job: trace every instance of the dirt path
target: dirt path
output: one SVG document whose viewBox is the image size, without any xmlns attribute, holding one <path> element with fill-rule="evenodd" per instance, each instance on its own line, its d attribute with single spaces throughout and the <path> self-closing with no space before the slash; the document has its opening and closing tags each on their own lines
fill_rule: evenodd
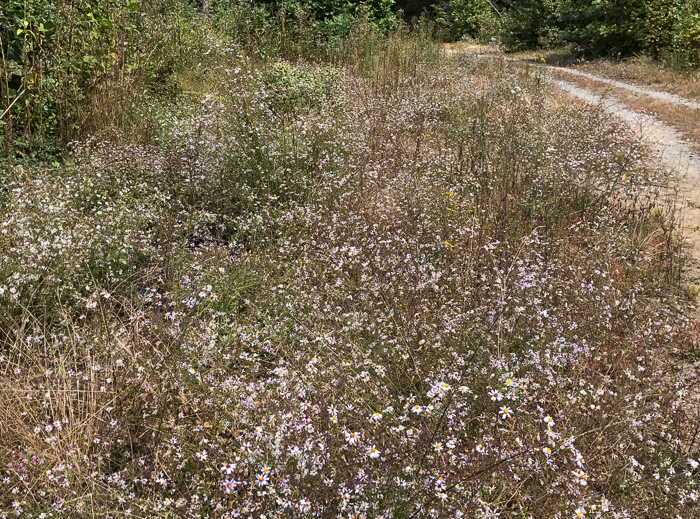
<svg viewBox="0 0 700 519">
<path fill-rule="evenodd" d="M 607 78 L 589 73 L 570 68 L 561 67 L 543 64 L 522 60 L 509 59 L 509 61 L 526 64 L 564 73 L 589 79 L 637 93 L 645 95 L 674 105 L 687 107 L 694 109 L 700 109 L 700 102 L 689 100 L 674 94 L 624 82 Z"/>
<path fill-rule="evenodd" d="M 642 141 L 653 150 L 665 167 L 683 174 L 684 183 L 696 190 L 700 188 L 700 159 L 684 141 L 680 133 L 674 128 L 649 115 L 643 115 L 612 99 L 604 97 L 566 81 L 560 80 L 551 80 L 553 84 L 574 96 L 590 104 L 598 105 L 628 123 Z"/>
<path fill-rule="evenodd" d="M 480 46 L 473 46 L 472 48 L 462 51 L 446 48 L 444 50 L 448 55 L 463 54 L 468 54 L 477 58 L 492 59 L 499 57 L 508 61 L 527 65 L 581 77 L 596 81 L 636 93 L 641 94 L 678 106 L 682 106 L 700 110 L 700 100 L 690 100 L 668 92 L 657 90 L 647 87 L 623 82 L 571 68 L 556 66 L 538 62 L 527 60 L 511 58 L 501 55 L 485 52 L 486 47 Z"/>
<path fill-rule="evenodd" d="M 660 164 L 669 170 L 678 173 L 681 179 L 680 188 L 680 199 L 682 215 L 682 232 L 688 243 L 688 247 L 693 264 L 688 271 L 691 277 L 687 280 L 695 283 L 700 275 L 700 157 L 692 151 L 684 141 L 679 131 L 651 116 L 638 113 L 619 102 L 599 95 L 566 81 L 560 80 L 551 80 L 554 85 L 586 103 L 599 106 L 627 123 L 641 141 L 652 150 Z"/>
</svg>

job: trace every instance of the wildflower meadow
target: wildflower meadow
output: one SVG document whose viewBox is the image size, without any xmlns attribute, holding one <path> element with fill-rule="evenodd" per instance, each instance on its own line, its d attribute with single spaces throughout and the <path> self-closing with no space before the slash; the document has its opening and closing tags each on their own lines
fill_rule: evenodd
<svg viewBox="0 0 700 519">
<path fill-rule="evenodd" d="M 169 95 L 150 91 L 120 107 L 124 115 L 66 144 L 63 160 L 4 162 L 0 201 L 0 517 L 327 518 L 700 518 L 700 402 L 692 368 L 697 355 L 693 289 L 681 280 L 687 266 L 675 208 L 675 178 L 649 160 L 648 152 L 623 125 L 598 108 L 578 105 L 553 90 L 543 72 L 495 60 L 446 53 L 418 29 L 399 28 L 383 36 L 360 23 L 340 46 L 310 59 L 262 56 L 212 30 L 190 44 L 191 58 L 172 73 Z"/>
</svg>

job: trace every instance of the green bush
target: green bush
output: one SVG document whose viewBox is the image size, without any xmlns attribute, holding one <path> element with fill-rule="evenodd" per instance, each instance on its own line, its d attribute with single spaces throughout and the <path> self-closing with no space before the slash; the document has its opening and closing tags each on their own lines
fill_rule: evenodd
<svg viewBox="0 0 700 519">
<path fill-rule="evenodd" d="M 458 40 L 467 35 L 480 41 L 488 41 L 491 37 L 495 35 L 497 28 L 497 17 L 493 10 L 491 3 L 487 0 L 450 0 L 448 6 L 448 16 L 450 24 L 450 32 L 453 39 Z"/>
<path fill-rule="evenodd" d="M 266 39 L 274 24 L 273 16 L 267 5 L 250 0 L 222 0 L 216 4 L 212 14 L 212 23 L 213 27 L 236 42 L 241 44 L 250 41 L 255 41 L 259 42 Z"/>
<path fill-rule="evenodd" d="M 131 101 L 145 90 L 170 92 L 169 77 L 176 63 L 181 64 L 194 54 L 187 40 L 188 28 L 194 21 L 187 3 L 181 0 L 133 1 L 128 2 L 79 0 L 71 3 L 42 0 L 23 1 L 13 0 L 4 4 L 0 14 L 1 66 L 10 73 L 0 80 L 0 112 L 7 112 L 4 131 L 4 147 L 6 152 L 30 153 L 37 149 L 45 150 L 53 139 L 63 144 L 92 132 L 106 131 L 121 124 Z"/>
<path fill-rule="evenodd" d="M 501 41 L 510 48 L 530 48 L 535 47 L 549 40 L 555 29 L 557 0 L 518 0 L 502 15 L 501 34 Z"/>
<path fill-rule="evenodd" d="M 629 55 L 636 52 L 645 51 L 658 55 L 670 47 L 673 37 L 673 28 L 684 0 L 603 0 L 596 2 L 577 0 L 564 0 L 560 5 L 558 15 L 558 25 L 562 31 L 561 40 L 578 44 L 583 50 L 595 55 Z"/>
<path fill-rule="evenodd" d="M 685 69 L 695 67 L 700 67 L 700 3 L 696 0 L 686 6 L 678 20 L 674 30 L 674 36 L 673 40 L 674 48 L 673 62 L 677 67 Z"/>
<path fill-rule="evenodd" d="M 643 15 L 639 21 L 643 38 L 641 43 L 643 48 L 654 56 L 659 57 L 666 53 L 667 50 L 672 48 L 677 24 L 682 17 L 683 0 L 650 0 L 643 3 Z"/>
<path fill-rule="evenodd" d="M 657 59 L 673 55 L 673 62 L 685 69 L 698 65 L 700 7 L 698 0 L 599 0 L 592 2 L 588 0 L 515 0 L 504 2 L 485 0 L 450 0 L 448 10 L 452 36 L 458 38 L 464 34 L 482 39 L 496 28 L 503 44 L 512 49 L 534 48 L 549 45 L 575 45 L 579 51 L 590 56 L 629 56 L 642 51 Z"/>
<path fill-rule="evenodd" d="M 279 62 L 263 72 L 261 78 L 267 90 L 266 101 L 275 112 L 290 112 L 295 114 L 324 106 L 328 104 L 334 104 L 339 100 L 341 93 L 341 76 L 338 70 L 330 66 L 314 67 L 304 64 L 294 66 L 286 62 Z"/>
</svg>

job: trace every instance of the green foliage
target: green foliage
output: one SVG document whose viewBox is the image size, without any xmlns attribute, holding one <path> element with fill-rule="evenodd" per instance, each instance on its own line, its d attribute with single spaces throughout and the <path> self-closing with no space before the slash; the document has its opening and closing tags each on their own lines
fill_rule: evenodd
<svg viewBox="0 0 700 519">
<path fill-rule="evenodd" d="M 504 44 L 512 48 L 534 47 L 547 41 L 554 30 L 558 0 L 518 0 L 513 2 L 511 8 L 503 13 L 501 28 L 501 38 Z"/>
<path fill-rule="evenodd" d="M 677 23 L 683 19 L 682 12 L 685 2 L 682 0 L 654 0 L 644 2 L 642 16 L 639 22 L 643 35 L 642 46 L 653 54 L 659 56 L 672 47 Z"/>
<path fill-rule="evenodd" d="M 265 100 L 276 113 L 289 112 L 295 114 L 306 111 L 337 103 L 341 93 L 341 76 L 338 70 L 330 66 L 312 67 L 306 64 L 294 66 L 286 62 L 280 62 L 267 69 L 262 73 L 261 78 L 267 89 Z"/>
<path fill-rule="evenodd" d="M 241 44 L 255 44 L 266 49 L 265 57 L 286 55 L 293 46 L 289 40 L 293 40 L 299 43 L 305 40 L 314 40 L 317 44 L 320 37 L 329 40 L 347 37 L 352 27 L 361 20 L 366 20 L 382 32 L 391 31 L 396 25 L 396 20 L 392 12 L 393 0 L 349 1 L 337 0 L 287 0 L 275 5 L 268 2 L 259 2 L 252 0 L 222 0 L 214 5 L 212 23 L 214 28 Z M 308 52 L 303 52 L 304 56 L 308 58 Z"/>
<path fill-rule="evenodd" d="M 39 146 L 45 150 L 49 140 L 65 143 L 86 133 L 119 125 L 124 114 L 121 109 L 144 90 L 159 90 L 168 83 L 168 78 L 175 64 L 188 54 L 183 36 L 184 21 L 187 15 L 186 4 L 179 0 L 158 0 L 153 2 L 76 0 L 72 2 L 40 0 L 25 1 L 11 0 L 0 13 L 1 60 L 7 75 L 0 78 L 0 109 L 7 114 L 4 120 L 4 146 L 6 153 L 26 155 Z"/>
<path fill-rule="evenodd" d="M 486 41 L 495 34 L 497 19 L 495 13 L 489 0 L 450 0 L 448 4 L 448 15 L 450 23 L 450 33 L 454 39 L 460 39 L 466 35 L 477 39 L 480 41 Z"/>
<path fill-rule="evenodd" d="M 235 42 L 241 44 L 250 41 L 259 41 L 265 38 L 275 24 L 271 11 L 268 6 L 249 0 L 222 0 L 215 5 L 212 18 L 213 27 L 230 38 Z"/>
<path fill-rule="evenodd" d="M 30 150 L 37 133 L 42 138 L 45 129 L 51 130 L 56 125 L 56 100 L 50 88 L 56 84 L 52 78 L 46 76 L 43 64 L 56 40 L 55 7 L 49 0 L 17 1 L 6 2 L 0 12 L 0 69 L 4 73 L 0 77 L 0 113 L 7 114 L 3 121 L 2 147 L 6 150 L 14 146 L 16 138 L 18 144 Z M 12 104 L 13 111 L 8 110 Z"/>
<path fill-rule="evenodd" d="M 323 22 L 335 18 L 337 22 L 351 18 L 361 17 L 362 13 L 367 15 L 368 20 L 375 24 L 382 30 L 390 30 L 395 24 L 392 8 L 395 0 L 285 0 L 281 5 L 283 9 L 291 13 L 296 13 L 300 11 L 309 11 L 315 19 Z"/>
<path fill-rule="evenodd" d="M 345 13 L 337 14 L 320 22 L 319 27 L 320 32 L 330 41 L 335 41 L 346 38 L 348 37 L 352 29 L 358 22 L 358 18 L 347 12 L 343 12 Z"/>
<path fill-rule="evenodd" d="M 38 150 L 44 153 L 89 134 L 117 136 L 130 133 L 137 141 L 140 131 L 131 119 L 131 107 L 147 105 L 153 97 L 175 98 L 179 93 L 171 78 L 176 71 L 201 61 L 209 39 L 220 35 L 263 59 L 322 60 L 342 47 L 341 40 L 348 38 L 356 25 L 367 25 L 381 35 L 396 28 L 397 20 L 392 11 L 393 0 L 289 0 L 279 3 L 249 0 L 222 0 L 210 2 L 205 12 L 200 12 L 197 4 L 188 0 L 72 0 L 8 0 L 0 11 L 0 91 L 0 144 L 8 156 L 26 159 Z"/>
<path fill-rule="evenodd" d="M 379 30 L 386 32 L 396 28 L 397 22 L 393 14 L 392 9 L 395 0 L 372 0 L 372 1 L 361 4 L 360 11 L 366 10 L 369 20 L 376 24 Z"/>
<path fill-rule="evenodd" d="M 465 35 L 484 41 L 496 33 L 507 48 L 516 49 L 571 45 L 576 52 L 591 56 L 609 56 L 622 57 L 644 52 L 654 58 L 671 58 L 671 62 L 681 68 L 688 68 L 700 65 L 700 2 L 694 0 L 561 0 L 448 0 L 446 11 L 452 39 L 458 39 Z"/>
<path fill-rule="evenodd" d="M 673 57 L 675 64 L 681 68 L 685 68 L 700 67 L 700 1 L 696 0 L 685 6 L 676 24 L 673 37 L 674 51 Z"/>
<path fill-rule="evenodd" d="M 612 55 L 616 54 L 629 55 L 635 52 L 648 51 L 657 55 L 672 44 L 674 24 L 678 17 L 683 0 L 601 0 L 593 3 L 581 0 L 565 0 L 560 4 L 558 24 L 562 32 L 561 40 L 577 44 L 585 51 L 593 54 Z"/>
</svg>

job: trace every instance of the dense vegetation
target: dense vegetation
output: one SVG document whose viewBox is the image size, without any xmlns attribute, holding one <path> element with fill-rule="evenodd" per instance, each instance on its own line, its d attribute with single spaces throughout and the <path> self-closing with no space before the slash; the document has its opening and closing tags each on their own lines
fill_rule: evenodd
<svg viewBox="0 0 700 519">
<path fill-rule="evenodd" d="M 10 155 L 41 152 L 42 156 L 77 138 L 116 129 L 131 131 L 146 130 L 130 126 L 144 124 L 149 119 L 124 108 L 135 103 L 145 108 L 156 97 L 175 95 L 172 74 L 176 68 L 198 63 L 206 47 L 207 35 L 213 31 L 259 58 L 279 58 L 316 60 L 333 59 L 343 53 L 351 27 L 363 23 L 374 32 L 385 32 L 398 25 L 388 3 L 384 0 L 347 6 L 338 2 L 292 3 L 273 9 L 273 5 L 245 0 L 225 0 L 207 3 L 206 14 L 195 3 L 177 0 L 158 0 L 142 2 L 78 0 L 72 1 L 38 0 L 10 0 L 0 10 L 0 101 L 2 149 Z"/>
<path fill-rule="evenodd" d="M 589 56 L 627 56 L 645 51 L 654 57 L 668 59 L 679 68 L 691 68 L 700 66 L 700 2 L 695 0 L 568 0 L 449 0 L 446 12 L 453 39 L 467 35 L 485 42 L 495 37 L 511 48 L 527 48 L 572 45 L 576 52 Z"/>
<path fill-rule="evenodd" d="M 400 24 L 394 12 L 405 8 L 413 17 L 422 14 L 434 21 L 432 35 L 458 39 L 468 36 L 487 43 L 495 39 L 512 49 L 567 45 L 576 54 L 623 56 L 644 52 L 685 69 L 700 66 L 700 2 L 696 0 L 637 0 L 585 2 L 577 0 L 450 0 L 446 3 L 398 2 L 383 0 L 341 2 L 337 0 L 286 0 L 280 3 L 248 0 L 222 0 L 197 3 L 178 0 L 131 1 L 61 0 L 8 0 L 0 13 L 0 114 L 0 135 L 2 148 L 8 155 L 56 152 L 62 144 L 114 125 L 116 118 L 127 116 L 127 112 L 118 108 L 135 101 L 134 96 L 156 96 L 175 86 L 169 80 L 174 69 L 194 59 L 189 43 L 204 45 L 206 30 L 212 30 L 260 57 L 333 61 L 342 51 L 353 28 L 363 23 L 377 34 L 386 34 Z M 119 121 L 116 126 L 124 128 L 127 121 Z"/>
<path fill-rule="evenodd" d="M 184 1 L 112 2 L 10 2 L 0 15 L 3 154 L 0 175 L 0 517 L 498 517 L 697 517 L 700 487 L 697 389 L 676 367 L 698 355 L 689 295 L 678 281 L 685 266 L 674 213 L 674 179 L 652 166 L 645 152 L 619 124 L 598 110 L 572 106 L 553 92 L 542 73 L 493 60 L 447 55 L 432 41 L 439 29 L 422 19 L 410 28 L 387 11 L 387 3 L 274 5 L 229 1 L 195 5 Z"/>
</svg>

